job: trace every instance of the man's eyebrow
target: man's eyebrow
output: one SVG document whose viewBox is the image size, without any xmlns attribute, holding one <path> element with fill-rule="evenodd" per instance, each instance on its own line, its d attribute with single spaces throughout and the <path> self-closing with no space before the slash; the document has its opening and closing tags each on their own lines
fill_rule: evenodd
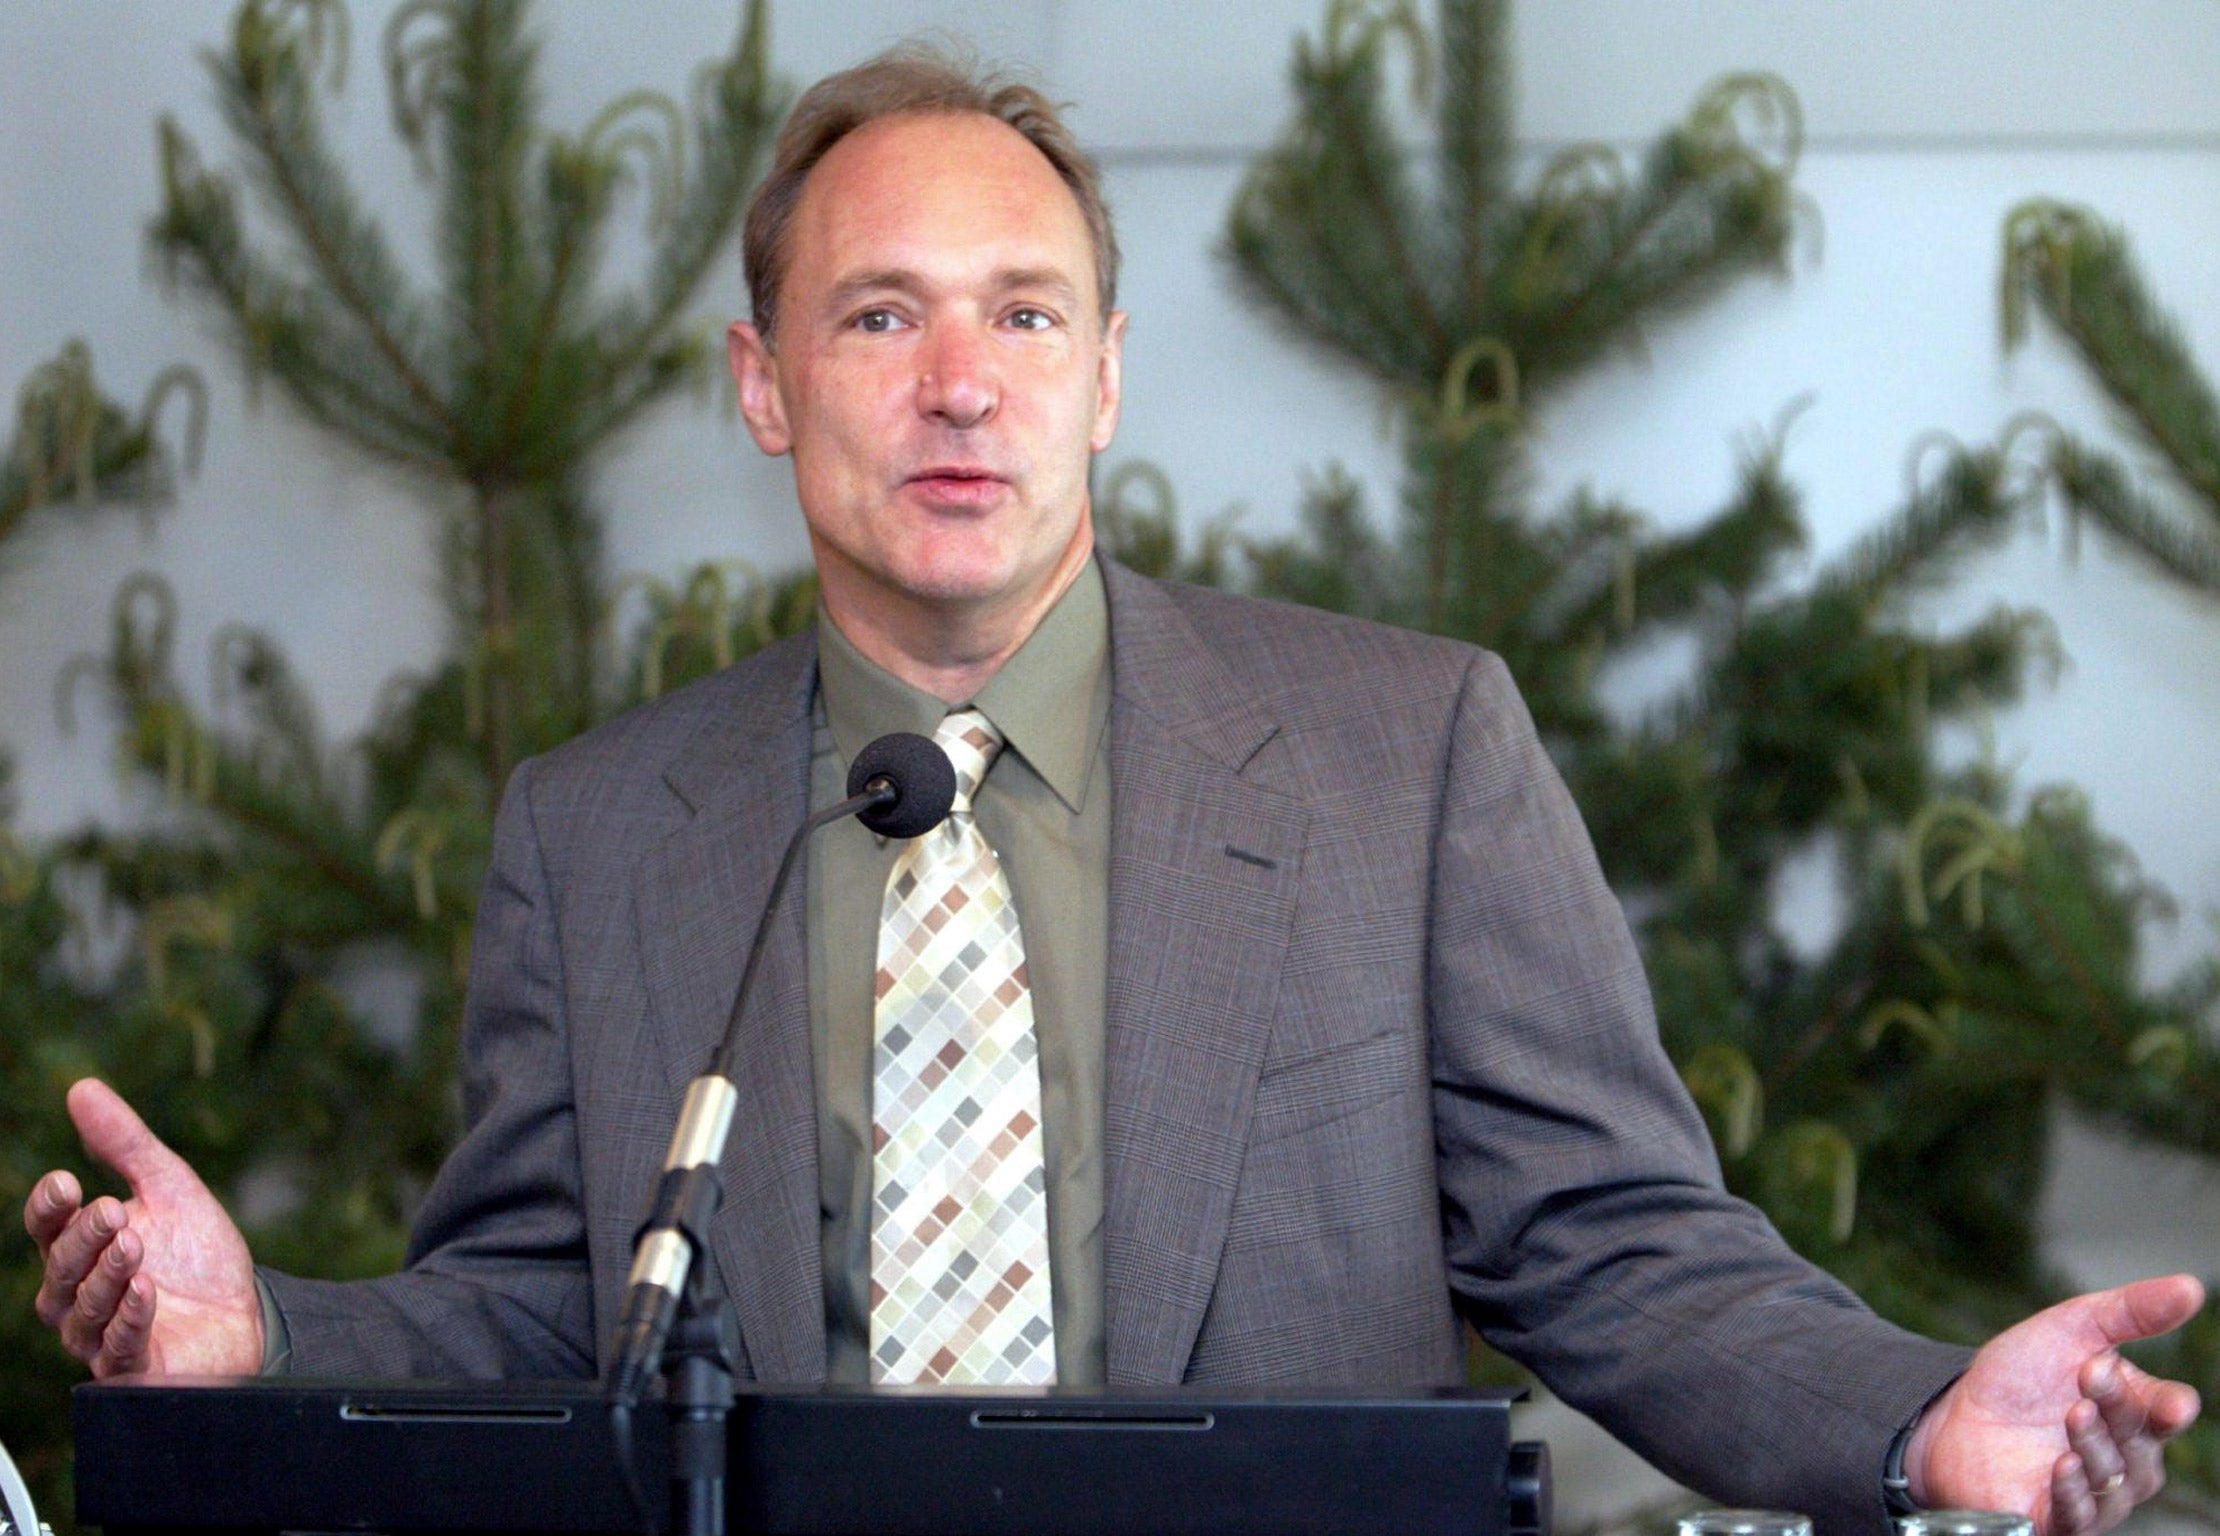
<svg viewBox="0 0 2220 1536">
<path fill-rule="evenodd" d="M 834 284 L 828 294 L 829 301 L 836 306 L 847 302 L 864 293 L 883 290 L 914 291 L 922 285 L 916 274 L 906 269 L 884 268 L 855 273 Z"/>
<path fill-rule="evenodd" d="M 855 272 L 833 284 L 828 293 L 828 303 L 836 309 L 868 293 L 888 291 L 915 295 L 930 286 L 921 275 L 912 269 L 890 267 Z M 1076 303 L 1080 292 L 1071 278 L 1056 267 L 1010 267 L 997 270 L 989 278 L 988 289 L 999 294 L 1024 289 L 1043 291 L 1065 303 Z"/>
<path fill-rule="evenodd" d="M 995 273 L 993 285 L 999 292 L 1020 289 L 1045 290 L 1066 301 L 1075 301 L 1079 293 L 1071 279 L 1058 268 L 1008 268 Z"/>
</svg>

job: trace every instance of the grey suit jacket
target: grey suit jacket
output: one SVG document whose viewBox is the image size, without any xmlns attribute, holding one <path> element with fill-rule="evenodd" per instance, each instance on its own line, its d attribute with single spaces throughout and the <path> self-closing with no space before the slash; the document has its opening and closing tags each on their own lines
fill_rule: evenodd
<svg viewBox="0 0 2220 1536">
<path fill-rule="evenodd" d="M 1805 1509 L 1836 1529 L 1880 1528 L 1879 1471 L 1889 1437 L 1963 1365 L 1964 1354 L 1895 1330 L 1786 1249 L 1759 1213 L 1724 1194 L 1706 1132 L 1659 1045 L 1638 957 L 1579 820 L 1500 662 L 1473 648 L 1327 615 L 1148 581 L 1105 563 L 1112 623 L 1114 808 L 1104 1118 L 1106 1355 L 1111 1383 L 1435 1384 L 1459 1378 L 1456 1312 L 1663 1468 L 1720 1499 Z M 806 810 L 814 640 L 804 635 L 520 767 L 505 797 L 479 923 L 465 1055 L 469 1130 L 426 1200 L 406 1272 L 343 1286 L 271 1276 L 302 1374 L 543 1375 L 593 1371 L 616 1320 L 634 1227 L 647 1207 L 680 1095 L 718 1040 L 777 859 Z M 780 913 L 745 1023 L 739 1100 L 712 1247 L 756 1379 L 807 1382 L 825 1371 L 815 1127 L 801 892 Z"/>
</svg>

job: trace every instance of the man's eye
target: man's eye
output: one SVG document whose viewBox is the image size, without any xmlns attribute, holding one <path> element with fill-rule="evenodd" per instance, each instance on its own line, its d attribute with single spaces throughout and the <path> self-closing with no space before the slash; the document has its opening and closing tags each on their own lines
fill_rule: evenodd
<svg viewBox="0 0 2220 1536">
<path fill-rule="evenodd" d="M 886 309 L 871 309 L 860 314 L 853 322 L 857 329 L 870 333 L 883 333 L 896 329 L 900 323 L 898 316 Z"/>
<path fill-rule="evenodd" d="M 1024 330 L 1049 330 L 1055 325 L 1055 318 L 1046 311 L 1032 306 L 1023 306 L 1011 311 L 1007 321 L 1016 328 Z"/>
</svg>

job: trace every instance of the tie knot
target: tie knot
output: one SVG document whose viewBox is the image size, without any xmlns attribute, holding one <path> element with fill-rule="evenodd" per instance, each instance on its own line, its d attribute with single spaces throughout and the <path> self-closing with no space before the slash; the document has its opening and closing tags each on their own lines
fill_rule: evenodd
<svg viewBox="0 0 2220 1536">
<path fill-rule="evenodd" d="M 934 740 L 948 755 L 955 769 L 957 785 L 950 815 L 970 814 L 974 797 L 1003 742 L 1001 736 L 982 713 L 974 709 L 949 714 L 935 727 Z"/>
</svg>

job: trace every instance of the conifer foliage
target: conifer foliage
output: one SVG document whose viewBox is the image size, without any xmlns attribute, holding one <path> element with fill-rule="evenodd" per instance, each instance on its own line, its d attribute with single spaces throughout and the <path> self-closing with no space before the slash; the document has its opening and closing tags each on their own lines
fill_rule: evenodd
<svg viewBox="0 0 2220 1536">
<path fill-rule="evenodd" d="M 106 1022 L 99 994 L 68 961 L 83 939 L 62 890 L 64 862 L 16 835 L 8 744 L 0 738 L 0 1205 L 19 1212 L 36 1178 L 72 1148 L 57 1124 L 58 1088 L 76 1074 L 83 1042 L 101 1036 Z M 182 457 L 157 432 L 165 400 L 182 391 L 191 406 L 182 458 L 188 471 L 197 458 L 204 417 L 200 380 L 184 369 L 165 370 L 133 413 L 102 391 L 86 344 L 75 340 L 33 371 L 21 387 L 12 434 L 0 458 L 0 597 L 35 564 L 35 527 L 42 518 L 108 516 L 121 508 L 150 513 L 168 503 Z M 72 1373 L 32 1316 L 37 1266 L 13 1255 L 0 1270 L 0 1360 L 5 1360 L 6 1390 L 0 1392 L 0 1443 L 10 1447 L 41 1494 L 41 1509 L 55 1508 L 66 1441 L 58 1385 Z"/>
<path fill-rule="evenodd" d="M 1904 499 L 1863 542 L 1798 581 L 1805 525 L 1779 432 L 1747 449 L 1732 501 L 1693 529 L 1659 534 L 1634 509 L 1582 494 L 1550 509 L 1531 504 L 1526 456 L 1562 387 L 1738 280 L 1787 268 L 1798 225 L 1796 100 L 1762 75 L 1723 80 L 1638 160 L 1587 147 L 1519 176 L 1510 125 L 1503 0 L 1443 0 L 1431 28 L 1407 4 L 1333 0 L 1319 34 L 1295 49 L 1292 123 L 1252 165 L 1230 212 L 1223 251 L 1240 290 L 1308 345 L 1377 381 L 1397 411 L 1405 466 L 1392 530 L 1376 528 L 1350 478 L 1332 469 L 1313 480 L 1300 536 L 1258 543 L 1217 528 L 1201 550 L 1182 556 L 1162 483 L 1138 472 L 1107 480 L 1105 526 L 1141 564 L 1470 639 L 1504 655 L 1581 807 L 1642 944 L 1668 1048 L 1710 1120 L 1731 1187 L 1763 1206 L 1793 1243 L 1901 1322 L 1972 1340 L 2056 1297 L 2032 1232 L 2052 1097 L 2061 1094 L 2147 1135 L 2209 1153 L 2220 1070 L 2194 1024 L 2220 991 L 2210 969 L 2155 995 L 2136 982 L 2137 921 L 2162 903 L 2070 789 L 2020 795 L 1991 767 L 1946 768 L 1935 731 L 2007 702 L 2052 652 L 2040 615 L 2001 609 L 1955 634 L 1922 633 L 1906 602 L 2009 528 L 2042 476 L 2013 452 L 1929 442 L 1911 454 Z M 1818 870 L 1838 909 L 1824 934 L 1783 932 L 1776 906 L 1786 878 Z M 1661 641 L 1693 661 L 1646 706 L 1610 708 L 1598 684 L 1630 662 L 1658 673 Z M 2208 1331 L 2200 1326 L 2172 1362 L 2210 1385 Z M 1423 142 L 1405 143 L 1395 125 L 1408 79 Z"/>
<path fill-rule="evenodd" d="M 421 288 L 350 185 L 323 134 L 320 91 L 343 80 L 347 12 L 329 0 L 252 0 L 237 12 L 230 50 L 209 62 L 251 188 L 282 235 L 280 249 L 261 248 L 249 234 L 239 179 L 211 173 L 174 120 L 160 127 L 165 203 L 150 236 L 167 272 L 216 315 L 251 376 L 272 381 L 309 417 L 360 448 L 415 473 L 447 516 L 460 630 L 469 637 L 462 672 L 484 784 L 498 786 L 518 756 L 569 737 L 590 719 L 598 694 L 594 647 L 606 586 L 583 471 L 613 433 L 714 366 L 713 338 L 681 322 L 686 305 L 733 232 L 780 105 L 767 73 L 765 12 L 751 6 L 733 54 L 702 72 L 692 115 L 653 91 L 625 94 L 576 134 L 543 132 L 537 119 L 536 50 L 522 0 L 414 0 L 396 12 L 383 39 L 394 126 L 416 157 L 436 201 L 436 288 Z M 645 188 L 653 254 L 633 291 L 606 295 L 597 281 L 620 193 Z"/>
<path fill-rule="evenodd" d="M 2156 473 L 2139 476 L 2115 453 L 2048 425 L 2042 433 L 2050 472 L 2072 515 L 2086 517 L 2167 578 L 2209 598 L 2220 598 L 2220 404 L 2176 323 L 2150 291 L 2125 234 L 2086 209 L 2038 199 L 2015 209 L 2005 227 L 2002 308 L 2006 348 L 2026 345 L 2037 315 L 2065 341 L 2113 406 Z"/>
<path fill-rule="evenodd" d="M 203 382 L 189 370 L 176 366 L 157 376 L 138 412 L 132 414 L 100 391 L 89 347 L 74 339 L 53 359 L 33 370 L 20 389 L 12 438 L 0 460 L 0 546 L 14 552 L 8 542 L 41 509 L 101 510 L 130 505 L 149 510 L 167 502 L 173 489 L 176 455 L 165 449 L 155 430 L 167 400 L 182 395 L 188 407 L 184 453 L 187 470 L 197 464 L 205 425 L 206 402 Z"/>
<path fill-rule="evenodd" d="M 2015 209 L 2004 225 L 2001 304 L 2003 339 L 2007 351 L 2033 345 L 2039 326 L 2064 342 L 2109 403 L 2132 452 L 2123 453 L 2039 416 L 2016 423 L 2006 436 L 2033 444 L 2050 489 L 2076 524 L 2085 518 L 2160 578 L 2209 601 L 2220 600 L 2220 402 L 2180 325 L 2150 288 L 2126 233 L 2087 208 L 2035 198 Z M 2113 1098 L 2090 1095 L 2082 1106 L 2096 1118 L 2210 1153 L 2220 1149 L 2219 1107 L 2201 1078 L 2190 1093 Z M 2202 1498 L 2199 1513 L 2220 1524 L 2220 1432 L 2175 1447 L 2171 1458 Z M 2191 1337 L 2166 1352 L 2168 1362 L 2201 1386 L 2209 1403 L 2220 1388 L 2220 1326 L 2209 1315 Z M 2185 1017 L 2207 1019 L 2220 959 L 2209 959 L 2171 989 Z"/>
<path fill-rule="evenodd" d="M 348 12 L 333 0 L 244 0 L 208 69 L 231 136 L 235 169 L 213 169 L 175 121 L 159 126 L 162 202 L 148 233 L 159 270 L 226 342 L 253 386 L 392 473 L 437 516 L 452 645 L 430 676 L 396 676 L 366 737 L 335 746 L 274 639 L 236 625 L 218 633 L 213 700 L 183 686 L 175 597 L 157 577 L 136 577 L 116 595 L 112 643 L 62 680 L 65 706 L 107 705 L 130 773 L 165 808 L 146 830 L 87 832 L 45 852 L 35 898 L 0 914 L 10 985 L 0 989 L 0 1070 L 8 1078 L 5 1201 L 17 1210 L 36 1170 L 83 1163 L 62 1110 L 62 1088 L 87 1072 L 113 1080 L 241 1215 L 258 1260 L 341 1278 L 395 1267 L 415 1200 L 453 1137 L 455 1031 L 493 808 L 511 766 L 643 696 L 730 660 L 811 612 L 806 581 L 771 588 L 737 567 L 706 566 L 668 582 L 618 583 L 602 567 L 603 514 L 589 493 L 595 459 L 629 423 L 712 374 L 720 350 L 689 306 L 711 264 L 735 260 L 738 222 L 785 104 L 768 66 L 765 8 L 745 3 L 732 52 L 701 69 L 688 104 L 646 90 L 621 96 L 578 131 L 550 130 L 539 117 L 538 42 L 522 0 L 413 0 L 396 11 L 381 44 L 394 127 L 414 157 L 433 210 L 430 253 L 403 253 L 358 193 L 325 128 L 349 58 Z M 42 1508 L 63 1503 L 67 1384 L 81 1373 L 32 1322 L 35 1255 L 9 1257 L 0 1302 L 0 1349 L 10 1361 L 8 1443 L 41 1478 Z M 158 486 L 167 472 L 143 422 L 79 400 L 71 452 L 10 457 L 6 507 L 73 487 Z M 608 258 L 623 220 L 639 218 L 645 254 L 628 282 Z M 11 978 L 35 973 L 48 989 L 26 995 Z"/>
<path fill-rule="evenodd" d="M 1537 427 L 1568 383 L 1741 280 L 1787 269 L 1798 228 L 1796 100 L 1769 76 L 1729 78 L 1639 160 L 1583 149 L 1523 175 L 1512 134 L 1503 0 L 1443 0 L 1430 24 L 1405 0 L 1333 0 L 1319 35 L 1296 50 L 1291 126 L 1253 166 L 1229 218 L 1225 257 L 1241 289 L 1299 338 L 1378 383 L 1398 417 L 1404 476 L 1386 532 L 1338 470 L 1314 479 L 1301 536 L 1259 543 L 1216 529 L 1184 547 L 1164 478 L 1137 465 L 1103 478 L 1097 504 L 1106 539 L 1132 563 L 1475 640 L 1505 655 L 1577 797 L 1643 945 L 1668 1046 L 1712 1123 L 1730 1182 L 1887 1313 L 1931 1331 L 1973 1337 L 2050 1297 L 2030 1230 L 2050 1097 L 2062 1093 L 2146 1135 L 2220 1154 L 2220 1072 L 2194 1023 L 2220 989 L 2208 973 L 2156 995 L 2135 983 L 2136 921 L 2159 900 L 2069 791 L 2017 795 L 1996 771 L 1942 767 L 1935 730 L 2009 700 L 2047 651 L 2039 616 L 2002 610 L 1952 635 L 1920 633 L 1905 602 L 2007 526 L 2037 474 L 2003 450 L 1923 449 L 1878 533 L 1798 582 L 1804 527 L 1780 432 L 1749 447 L 1732 501 L 1694 529 L 1660 534 L 1634 508 L 1588 496 L 1536 507 L 1525 474 Z M 245 1217 L 259 1258 L 335 1277 L 392 1267 L 412 1202 L 451 1137 L 454 1030 L 494 799 L 516 760 L 807 620 L 811 586 L 720 564 L 633 586 L 605 573 L 589 471 L 613 435 L 711 366 L 687 303 L 733 230 L 781 107 L 758 3 L 685 105 L 635 92 L 568 134 L 539 124 L 536 41 L 521 0 L 412 0 L 381 40 L 394 125 L 423 170 L 436 238 L 427 260 L 397 250 L 326 139 L 324 106 L 348 62 L 346 12 L 331 0 L 245 0 L 210 70 L 238 163 L 218 172 L 173 122 L 159 132 L 164 195 L 149 241 L 183 300 L 211 319 L 252 381 L 416 489 L 441 520 L 453 645 L 429 677 L 396 678 L 375 728 L 341 750 L 268 636 L 224 632 L 212 705 L 180 685 L 173 597 L 150 577 L 118 593 L 112 645 L 66 679 L 66 697 L 109 705 L 132 773 L 170 808 L 148 831 L 91 833 L 0 867 L 0 1205 L 17 1208 L 35 1172 L 76 1158 L 60 1091 L 89 1070 L 111 1076 Z M 67 359 L 27 396 L 66 407 L 26 421 L 0 481 L 0 517 L 75 492 L 159 494 L 171 464 L 147 423 L 90 392 L 89 366 Z M 68 1362 L 30 1319 L 35 1270 L 25 1254 L 0 1269 L 1 1437 L 40 1474 L 42 1503 L 60 1510 Z M 1692 659 L 1679 685 L 1640 710 L 1607 706 L 1602 683 L 1667 640 Z M 1791 870 L 1829 869 L 1840 912 L 1822 938 L 1780 932 L 1774 900 Z M 365 978 L 401 981 L 416 1027 L 401 1044 L 366 1027 Z M 629 287 L 604 271 L 617 219 L 644 207 L 648 258 Z M 2172 1362 L 2211 1388 L 2218 1353 L 2200 1328 Z M 2179 1452 L 2193 1484 L 2220 1486 L 2203 1440 Z M 1424 128 L 1419 153 L 1400 136 L 1408 88 Z"/>
</svg>

